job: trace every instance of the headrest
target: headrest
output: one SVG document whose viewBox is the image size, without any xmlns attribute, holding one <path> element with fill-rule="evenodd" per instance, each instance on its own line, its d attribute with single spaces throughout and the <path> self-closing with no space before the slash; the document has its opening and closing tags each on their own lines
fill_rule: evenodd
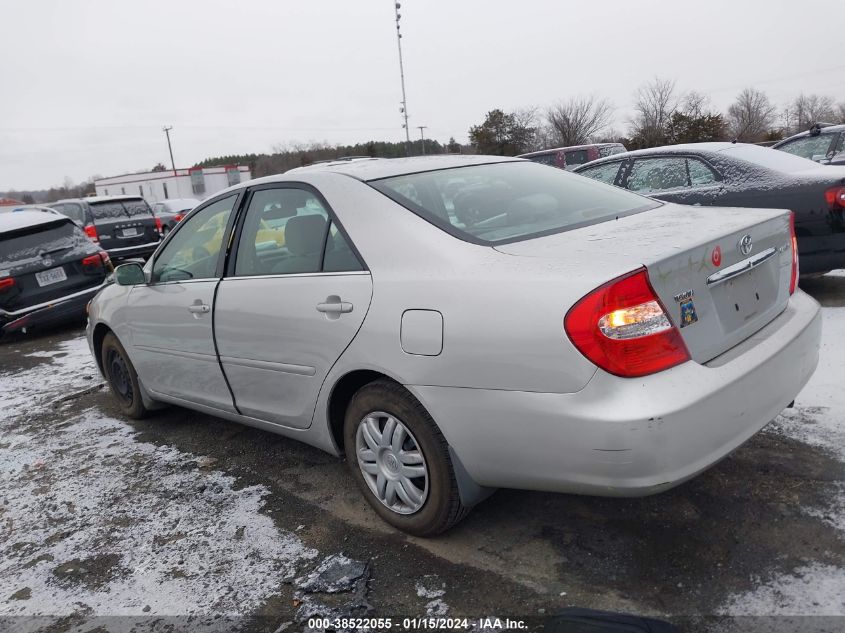
<svg viewBox="0 0 845 633">
<path fill-rule="evenodd" d="M 319 215 L 303 215 L 290 218 L 285 226 L 285 244 L 290 254 L 296 256 L 312 254 L 321 250 L 326 227 L 326 219 Z"/>
</svg>

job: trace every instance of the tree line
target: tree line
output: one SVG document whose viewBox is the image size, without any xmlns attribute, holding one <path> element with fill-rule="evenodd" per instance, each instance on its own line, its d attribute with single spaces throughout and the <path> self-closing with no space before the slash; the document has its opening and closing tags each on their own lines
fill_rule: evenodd
<svg viewBox="0 0 845 633">
<path fill-rule="evenodd" d="M 634 96 L 633 115 L 629 121 L 626 134 L 621 134 L 612 127 L 615 109 L 609 100 L 593 96 L 576 96 L 544 108 L 533 106 L 508 112 L 499 109 L 489 110 L 483 122 L 468 129 L 473 151 L 486 154 L 513 155 L 555 147 L 578 145 L 594 142 L 621 142 L 630 150 L 671 144 L 733 140 L 752 143 L 773 142 L 808 128 L 817 122 L 845 123 L 845 100 L 838 103 L 828 95 L 800 94 L 780 109 L 773 104 L 766 93 L 752 87 L 743 89 L 724 113 L 715 109 L 709 97 L 697 91 L 680 92 L 673 80 L 656 78 L 638 88 Z"/>
</svg>

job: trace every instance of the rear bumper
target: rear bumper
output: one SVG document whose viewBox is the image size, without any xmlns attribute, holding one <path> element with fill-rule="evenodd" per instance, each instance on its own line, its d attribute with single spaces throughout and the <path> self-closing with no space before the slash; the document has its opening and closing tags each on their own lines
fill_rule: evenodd
<svg viewBox="0 0 845 633">
<path fill-rule="evenodd" d="M 472 479 L 479 485 L 613 496 L 641 496 L 663 491 L 691 478 L 729 454 L 765 426 L 796 397 L 817 367 L 821 325 L 819 304 L 798 290 L 783 313 L 752 337 L 706 365 L 689 362 L 651 376 L 635 379 L 624 379 L 599 371 L 580 393 L 562 394 L 414 386 L 408 387 L 429 410 Z"/>
<path fill-rule="evenodd" d="M 133 257 L 146 257 L 150 255 L 154 252 L 161 242 L 159 241 L 133 246 L 112 248 L 106 249 L 111 259 L 119 259 Z"/>
<path fill-rule="evenodd" d="M 84 317 L 86 305 L 100 289 L 106 286 L 110 282 L 106 281 L 99 285 L 58 298 L 47 303 L 37 305 L 11 312 L 0 309 L 0 332 L 7 334 L 38 326 L 42 326 Z"/>
</svg>

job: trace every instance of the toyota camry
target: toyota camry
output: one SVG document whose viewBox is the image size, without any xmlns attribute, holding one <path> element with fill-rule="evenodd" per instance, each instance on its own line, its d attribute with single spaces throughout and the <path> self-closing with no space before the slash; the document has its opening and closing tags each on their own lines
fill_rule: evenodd
<svg viewBox="0 0 845 633">
<path fill-rule="evenodd" d="M 182 406 L 297 439 L 347 459 L 350 473 L 377 514 L 396 527 L 421 536 L 444 531 L 498 487 L 611 496 L 646 495 L 664 491 L 698 474 L 741 445 L 790 404 L 817 367 L 820 332 L 819 306 L 796 286 L 799 270 L 792 214 L 787 210 L 678 207 L 583 177 L 520 159 L 482 156 L 445 156 L 390 160 L 356 160 L 322 164 L 236 185 L 199 205 L 178 224 L 146 264 L 124 263 L 90 305 L 88 335 L 91 350 L 123 413 L 136 418 L 167 404 Z"/>
</svg>

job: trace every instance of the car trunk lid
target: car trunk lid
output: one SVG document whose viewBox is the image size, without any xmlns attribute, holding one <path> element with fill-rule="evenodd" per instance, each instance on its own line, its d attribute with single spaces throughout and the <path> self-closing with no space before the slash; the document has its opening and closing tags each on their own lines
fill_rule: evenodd
<svg viewBox="0 0 845 633">
<path fill-rule="evenodd" d="M 792 262 L 788 211 L 779 210 L 689 207 L 667 204 L 650 211 L 545 237 L 497 246 L 497 250 L 506 254 L 573 261 L 590 268 L 591 283 L 598 285 L 643 266 L 647 269 L 650 282 L 673 324 L 678 327 L 693 360 L 703 364 L 751 336 L 777 316 L 787 306 Z"/>
</svg>

